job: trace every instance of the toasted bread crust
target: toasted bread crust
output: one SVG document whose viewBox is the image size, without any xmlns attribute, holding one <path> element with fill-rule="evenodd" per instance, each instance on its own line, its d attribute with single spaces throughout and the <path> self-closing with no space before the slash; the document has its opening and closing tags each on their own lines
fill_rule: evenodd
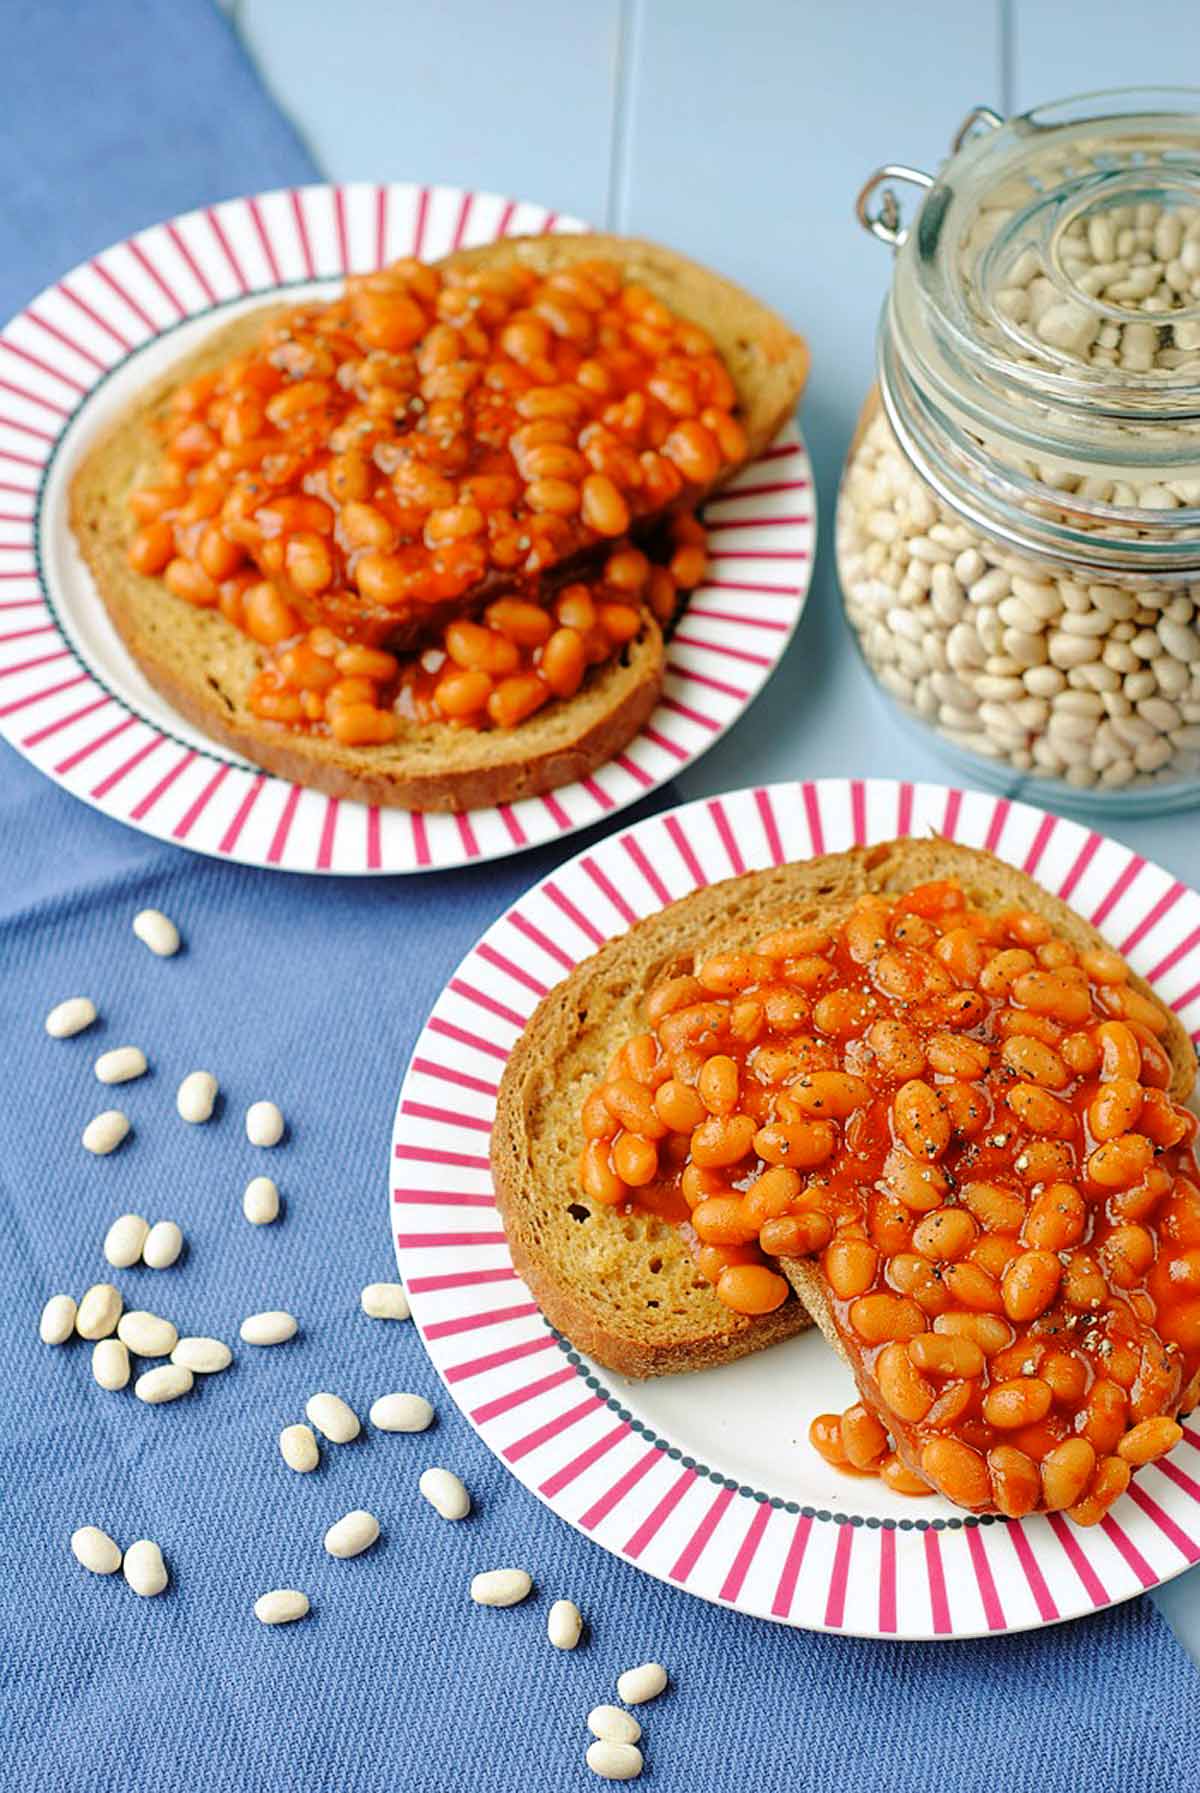
<svg viewBox="0 0 1200 1793">
<path fill-rule="evenodd" d="M 621 659 L 592 672 L 575 698 L 552 703 L 512 731 L 455 730 L 440 724 L 403 725 L 396 741 L 385 747 L 352 748 L 265 722 L 248 711 L 244 698 L 263 660 L 259 648 L 215 611 L 197 610 L 127 564 L 131 528 L 124 501 L 131 488 L 154 480 L 164 461 L 155 422 L 176 385 L 220 365 L 256 342 L 266 320 L 286 308 L 274 304 L 243 315 L 224 325 L 158 382 L 84 458 L 70 485 L 70 522 L 111 620 L 150 683 L 194 725 L 270 772 L 341 798 L 425 811 L 461 811 L 536 796 L 592 773 L 634 738 L 659 701 L 664 673 L 662 633 L 652 618 Z M 714 274 L 655 246 L 601 235 L 507 239 L 446 258 L 452 264 L 524 262 L 545 269 L 598 254 L 617 259 L 682 315 L 705 325 L 731 366 L 753 455 L 766 445 L 794 407 L 808 367 L 805 347 L 773 313 Z M 493 579 L 469 595 L 466 606 L 477 610 L 510 582 Z M 555 582 L 576 568 L 555 568 Z M 435 620 L 465 607 L 458 601 Z"/>
<path fill-rule="evenodd" d="M 575 1178 L 581 1098 L 602 1075 L 610 1054 L 643 1026 L 642 1001 L 657 979 L 691 970 L 695 962 L 721 950 L 733 950 L 785 923 L 827 925 L 840 920 L 857 897 L 867 892 L 901 892 L 929 879 L 958 877 L 972 902 L 987 910 L 1017 905 L 1038 912 L 1077 949 L 1103 944 L 1103 937 L 1059 899 L 989 853 L 937 838 L 900 840 L 744 875 L 693 892 L 610 941 L 569 975 L 539 1005 L 510 1057 L 499 1092 L 491 1149 L 494 1186 L 514 1261 L 551 1322 L 597 1360 L 631 1377 L 702 1368 L 749 1352 L 800 1329 L 804 1321 L 791 1302 L 764 1320 L 743 1320 L 722 1307 L 709 1287 L 686 1273 L 691 1257 L 676 1227 L 646 1216 L 591 1213 L 585 1222 L 569 1216 L 572 1204 L 583 1205 Z M 841 1355 L 819 1274 L 807 1259 L 782 1265 L 805 1308 Z M 1197 1061 L 1185 1028 L 1172 1014 L 1165 1044 L 1173 1066 L 1172 1095 L 1183 1101 L 1193 1088 Z M 652 1255 L 664 1261 L 658 1277 L 688 1298 L 670 1331 L 634 1297 L 653 1298 L 656 1280 L 645 1268 Z M 1135 973 L 1130 984 L 1146 995 L 1153 992 Z M 628 1298 L 614 1302 L 613 1287 Z"/>
</svg>

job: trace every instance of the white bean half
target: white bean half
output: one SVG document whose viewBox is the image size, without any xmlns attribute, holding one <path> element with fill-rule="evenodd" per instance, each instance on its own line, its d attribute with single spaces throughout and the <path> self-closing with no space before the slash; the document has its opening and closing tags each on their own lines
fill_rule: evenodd
<svg viewBox="0 0 1200 1793">
<path fill-rule="evenodd" d="M 404 1286 L 399 1283 L 376 1282 L 366 1285 L 361 1292 L 360 1300 L 363 1312 L 371 1318 L 398 1321 L 410 1318 L 410 1309 Z"/>
</svg>

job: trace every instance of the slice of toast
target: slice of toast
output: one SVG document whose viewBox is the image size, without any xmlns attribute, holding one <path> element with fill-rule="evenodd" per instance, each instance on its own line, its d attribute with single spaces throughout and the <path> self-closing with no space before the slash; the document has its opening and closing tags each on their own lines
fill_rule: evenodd
<svg viewBox="0 0 1200 1793">
<path fill-rule="evenodd" d="M 492 1139 L 492 1175 L 514 1262 L 551 1322 L 581 1349 L 622 1374 L 637 1376 L 703 1368 L 744 1354 L 803 1329 L 808 1313 L 840 1351 L 820 1275 L 808 1259 L 782 1264 L 799 1298 L 762 1319 L 745 1319 L 725 1309 L 699 1274 L 684 1238 L 672 1224 L 642 1213 L 593 1208 L 580 1193 L 575 1169 L 581 1144 L 580 1105 L 621 1043 L 644 1028 L 644 997 L 659 979 L 691 972 L 697 963 L 723 950 L 745 950 L 754 939 L 784 925 L 832 925 L 865 892 L 901 892 L 929 880 L 955 876 L 972 904 L 984 909 L 1023 907 L 1043 915 L 1060 935 L 1079 948 L 1102 944 L 1102 937 L 1060 900 L 993 855 L 934 837 L 861 848 L 745 875 L 698 890 L 642 921 L 581 964 L 542 1001 L 510 1057 L 501 1084 Z M 1185 1100 L 1195 1080 L 1196 1058 L 1186 1031 L 1172 1014 L 1165 1045 L 1174 1068 L 1172 1095 Z M 1133 975 L 1132 987 L 1152 995 L 1144 980 Z"/>
<path fill-rule="evenodd" d="M 132 488 L 154 482 L 164 463 L 155 423 L 174 387 L 248 349 L 278 306 L 242 315 L 224 326 L 160 380 L 85 457 L 70 483 L 71 525 L 109 615 L 144 676 L 194 725 L 273 773 L 345 798 L 420 810 L 463 810 L 537 795 L 593 772 L 630 741 L 657 704 L 663 677 L 662 633 L 652 619 L 621 657 L 590 674 L 576 697 L 551 703 L 513 731 L 455 730 L 446 725 L 405 725 L 387 746 L 354 748 L 263 722 L 244 701 L 262 662 L 261 649 L 214 610 L 199 610 L 171 594 L 160 580 L 130 570 L 126 553 L 133 529 L 124 501 Z M 544 270 L 600 255 L 620 262 L 628 277 L 649 287 L 679 314 L 709 330 L 733 377 L 752 456 L 763 449 L 793 409 L 807 374 L 807 348 L 775 314 L 715 274 L 657 246 L 614 237 L 565 235 L 502 241 L 452 255 L 448 263 L 503 266 L 518 261 Z M 506 587 L 494 578 L 453 607 L 477 610 Z M 426 624 L 444 624 L 448 611 L 430 611 Z M 583 568 L 575 562 L 554 570 L 553 579 Z"/>
</svg>

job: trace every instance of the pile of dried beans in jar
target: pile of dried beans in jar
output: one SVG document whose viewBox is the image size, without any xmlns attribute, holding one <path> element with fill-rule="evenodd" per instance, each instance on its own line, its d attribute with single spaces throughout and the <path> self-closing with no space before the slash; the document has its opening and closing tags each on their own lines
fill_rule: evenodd
<svg viewBox="0 0 1200 1793">
<path fill-rule="evenodd" d="M 1200 1175 L 1194 1154 L 1197 1120 L 1172 1099 L 1166 1011 L 1132 984 L 1122 959 L 1105 948 L 1076 950 L 1036 912 L 981 913 L 955 881 L 940 881 L 895 896 L 862 895 L 839 926 L 784 926 L 740 952 L 721 952 L 649 992 L 645 1031 L 626 1042 L 583 1104 L 580 1185 L 593 1202 L 682 1211 L 700 1274 L 737 1313 L 766 1314 L 789 1297 L 779 1259 L 811 1259 L 863 1398 L 844 1415 L 820 1415 L 809 1436 L 828 1462 L 881 1476 L 898 1492 L 939 1491 L 959 1506 L 1009 1515 L 1064 1510 L 1080 1524 L 1097 1523 L 1137 1467 L 1170 1450 L 1200 1386 Z"/>
<path fill-rule="evenodd" d="M 255 346 L 175 389 L 161 423 L 166 466 L 158 482 L 132 491 L 130 565 L 197 606 L 216 608 L 264 648 L 299 643 L 311 629 L 326 629 L 350 650 L 428 646 L 451 613 L 481 609 L 490 596 L 529 596 L 529 587 L 673 508 L 684 510 L 747 453 L 732 379 L 708 336 L 605 261 L 581 262 L 541 278 L 525 268 L 439 269 L 405 260 L 375 274 L 351 277 L 341 297 L 272 315 Z"/>
</svg>

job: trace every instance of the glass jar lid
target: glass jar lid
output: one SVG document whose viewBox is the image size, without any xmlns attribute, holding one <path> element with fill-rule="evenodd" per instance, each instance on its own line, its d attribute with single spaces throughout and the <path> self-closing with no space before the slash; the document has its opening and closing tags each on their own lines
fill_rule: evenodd
<svg viewBox="0 0 1200 1793">
<path fill-rule="evenodd" d="M 911 459 L 947 501 L 994 534 L 1058 560 L 1160 577 L 1200 567 L 1200 89 L 1159 89 L 1095 94 L 1046 106 L 1007 121 L 983 107 L 969 115 L 937 177 L 893 166 L 874 175 L 859 196 L 859 217 L 897 251 L 896 270 L 881 329 L 879 371 L 884 406 Z M 895 182 L 912 181 L 926 190 L 911 228 L 901 226 Z"/>
</svg>

